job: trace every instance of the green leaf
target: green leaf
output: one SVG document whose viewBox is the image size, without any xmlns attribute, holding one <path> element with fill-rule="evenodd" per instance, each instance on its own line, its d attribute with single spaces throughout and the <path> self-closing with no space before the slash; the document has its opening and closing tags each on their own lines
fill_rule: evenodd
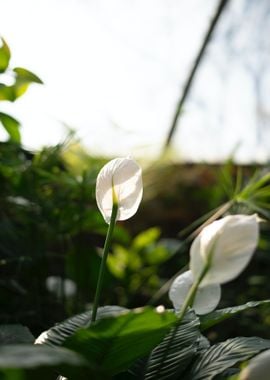
<svg viewBox="0 0 270 380">
<path fill-rule="evenodd" d="M 15 100 L 16 99 L 25 93 L 31 83 L 43 84 L 43 83 L 40 78 L 33 73 L 23 68 L 18 67 L 13 69 L 13 72 L 16 74 L 15 83 L 12 87 L 14 91 L 15 96 Z"/>
<path fill-rule="evenodd" d="M 12 344 L 25 343 L 33 343 L 34 341 L 34 336 L 33 336 L 28 328 L 24 326 L 15 324 L 17 325 L 1 325 L 0 328 L 0 345 Z"/>
<path fill-rule="evenodd" d="M 185 380 L 210 380 L 215 378 L 218 374 L 222 374 L 227 369 L 232 367 L 236 364 L 249 359 L 262 351 L 270 348 L 270 340 L 266 340 L 256 337 L 238 337 L 236 338 L 230 339 L 212 346 L 196 359 L 191 368 Z"/>
<path fill-rule="evenodd" d="M 4 113 L 0 112 L 0 121 L 3 126 L 9 135 L 11 141 L 18 143 L 20 143 L 21 139 L 20 130 L 19 132 L 20 123 L 14 118 Z"/>
<path fill-rule="evenodd" d="M 69 377 L 69 380 L 74 379 L 86 379 L 91 373 L 84 358 L 77 354 L 67 349 L 61 348 L 54 348 L 36 345 L 8 345 L 0 347 L 0 373 L 4 374 L 6 379 L 24 379 L 31 380 L 38 379 L 40 380 L 55 379 L 57 375 L 56 375 L 55 371 Z"/>
<path fill-rule="evenodd" d="M 225 309 L 216 310 L 208 314 L 200 316 L 201 328 L 202 331 L 211 327 L 225 320 L 234 316 L 234 315 L 249 309 L 263 305 L 268 305 L 270 304 L 270 300 L 265 300 L 261 301 L 252 301 L 245 304 L 233 307 L 223 308 Z"/>
<path fill-rule="evenodd" d="M 129 261 L 130 255 L 129 256 L 129 251 L 122 246 L 120 245 L 115 245 L 113 249 L 113 253 L 108 256 L 107 263 L 108 268 L 112 274 L 116 277 L 121 279 L 124 278 Z M 139 265 L 140 263 L 141 259 L 139 257 Z M 132 258 L 134 258 L 134 254 L 133 253 Z M 135 261 L 137 261 L 136 258 L 135 256 Z M 133 262 L 134 264 L 134 259 Z"/>
<path fill-rule="evenodd" d="M 14 68 L 13 71 L 15 75 L 15 83 L 9 86 L 2 83 L 0 83 L 0 100 L 4 100 L 14 102 L 14 101 L 25 93 L 31 83 L 43 84 L 41 83 L 43 83 L 40 78 L 31 72 L 25 69 L 21 68 Z"/>
<path fill-rule="evenodd" d="M 154 243 L 159 237 L 161 233 L 159 229 L 155 227 L 154 227 L 146 230 L 137 235 L 134 239 L 132 245 L 136 250 L 140 250 L 147 247 L 149 245 Z"/>
<path fill-rule="evenodd" d="M 0 101 L 14 101 L 16 99 L 14 94 L 14 90 L 12 86 L 8 86 L 2 83 L 0 83 Z"/>
<path fill-rule="evenodd" d="M 1 73 L 5 72 L 9 64 L 10 59 L 11 55 L 9 47 L 3 38 L 0 38 L 2 42 L 2 46 L 0 48 L 0 73 Z"/>
<path fill-rule="evenodd" d="M 181 324 L 172 328 L 168 334 L 163 340 L 152 352 L 147 363 L 144 380 L 168 380 L 179 379 L 181 375 L 190 363 L 197 351 L 200 340 L 199 320 L 196 316 L 194 312 L 189 312 L 185 317 Z"/>
<path fill-rule="evenodd" d="M 177 318 L 173 312 L 169 311 L 158 312 L 150 307 L 147 307 L 125 312 L 117 317 L 104 319 L 98 321 L 87 329 L 78 330 L 72 337 L 65 342 L 64 346 L 78 352 L 86 358 L 94 369 L 104 375 L 109 374 L 113 375 L 127 369 L 137 359 L 146 355 L 158 344 L 164 336 L 175 323 Z"/>
<path fill-rule="evenodd" d="M 13 72 L 16 73 L 16 78 L 17 82 L 24 83 L 34 83 L 43 84 L 42 80 L 36 75 L 30 71 L 24 68 L 18 67 L 17 67 L 13 69 Z"/>
<path fill-rule="evenodd" d="M 88 311 L 70 318 L 60 323 L 41 334 L 37 339 L 39 344 L 43 344 L 51 346 L 60 346 L 72 335 L 79 329 L 83 327 L 87 327 L 91 321 L 92 311 Z M 109 317 L 116 316 L 127 309 L 117 306 L 105 306 L 98 308 L 97 314 L 97 320 Z"/>
</svg>

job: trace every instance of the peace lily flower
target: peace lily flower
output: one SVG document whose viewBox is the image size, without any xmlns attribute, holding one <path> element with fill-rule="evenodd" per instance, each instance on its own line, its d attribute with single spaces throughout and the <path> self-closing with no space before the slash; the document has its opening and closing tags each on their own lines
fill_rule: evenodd
<svg viewBox="0 0 270 380">
<path fill-rule="evenodd" d="M 192 306 L 196 313 L 200 315 L 206 314 L 214 310 L 217 306 L 220 300 L 221 296 L 221 288 L 219 284 L 213 284 L 198 289 Z M 179 275 L 173 282 L 169 291 L 169 297 L 173 304 L 175 310 L 179 311 L 184 303 L 188 293 L 191 288 L 193 284 L 193 276 L 190 270 Z"/>
<path fill-rule="evenodd" d="M 270 368 L 270 350 L 266 350 L 258 355 L 251 359 L 247 367 L 242 370 L 239 377 L 239 380 L 269 380 Z"/>
<path fill-rule="evenodd" d="M 203 271 L 207 266 L 207 270 L 200 284 L 200 287 L 207 285 L 218 283 L 220 284 L 225 283 L 237 277 L 242 272 L 249 262 L 257 246 L 259 234 L 258 218 L 255 214 L 250 216 L 244 215 L 233 215 L 227 216 L 219 220 L 215 221 L 203 229 L 193 242 L 190 252 L 190 268 L 193 275 L 194 279 L 198 279 Z"/>
<path fill-rule="evenodd" d="M 107 163 L 101 170 L 98 175 L 96 183 L 96 199 L 98 207 L 106 222 L 109 223 L 111 219 L 113 204 L 116 203 L 118 207 L 116 220 L 126 220 L 133 216 L 136 212 L 141 201 L 143 192 L 142 179 L 142 172 L 140 167 L 130 156 L 125 158 L 116 158 Z"/>
<path fill-rule="evenodd" d="M 92 311 L 91 322 L 95 322 L 103 281 L 106 264 L 114 228 L 116 221 L 121 220 L 125 220 L 133 216 L 136 212 L 141 201 L 143 192 L 142 181 L 142 171 L 138 164 L 130 157 L 124 158 L 116 158 L 107 163 L 101 170 L 98 175 L 96 183 L 96 199 L 98 207 L 108 225 L 109 224 L 103 250 L 102 259 L 100 267 Z"/>
</svg>

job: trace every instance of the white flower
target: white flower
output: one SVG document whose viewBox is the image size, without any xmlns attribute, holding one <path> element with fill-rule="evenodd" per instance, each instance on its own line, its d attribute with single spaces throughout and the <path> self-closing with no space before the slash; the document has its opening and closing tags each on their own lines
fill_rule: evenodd
<svg viewBox="0 0 270 380">
<path fill-rule="evenodd" d="M 217 306 L 220 300 L 221 294 L 221 288 L 219 284 L 213 284 L 198 289 L 192 307 L 196 313 L 201 315 L 206 314 L 214 310 Z M 177 277 L 172 284 L 169 293 L 169 297 L 172 302 L 174 307 L 176 311 L 180 310 L 193 283 L 193 277 L 191 271 L 186 271 Z"/>
<path fill-rule="evenodd" d="M 209 263 L 210 267 L 207 273 L 199 286 L 203 286 L 215 283 L 225 283 L 235 278 L 242 272 L 249 262 L 257 246 L 259 234 L 258 219 L 256 214 L 250 216 L 244 215 L 233 215 L 225 217 L 212 223 L 203 229 L 193 242 L 190 252 L 190 268 L 193 274 L 194 278 L 199 278 L 205 263 Z"/>
<path fill-rule="evenodd" d="M 251 360 L 248 365 L 245 369 L 241 371 L 241 373 L 239 377 L 239 380 L 269 380 L 270 368 L 270 350 L 266 350 L 258 355 L 252 359 Z"/>
<path fill-rule="evenodd" d="M 132 158 L 126 157 L 128 158 L 116 158 L 107 163 L 101 170 L 98 175 L 96 183 L 96 199 L 98 207 L 104 218 L 108 224 L 110 221 L 114 201 L 118 204 L 118 211 L 116 220 L 125 220 L 133 216 L 136 212 L 141 201 L 143 192 L 142 179 L 142 172 L 140 166 Z"/>
</svg>

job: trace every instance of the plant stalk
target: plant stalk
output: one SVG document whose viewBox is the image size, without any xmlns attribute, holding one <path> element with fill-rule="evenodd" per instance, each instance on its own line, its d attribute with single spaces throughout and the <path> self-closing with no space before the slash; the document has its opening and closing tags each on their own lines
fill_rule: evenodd
<svg viewBox="0 0 270 380">
<path fill-rule="evenodd" d="M 163 150 L 163 153 L 166 152 L 171 143 L 172 138 L 175 132 L 178 122 L 179 117 L 186 99 L 189 94 L 195 75 L 198 70 L 200 64 L 205 53 L 207 47 L 210 41 L 218 23 L 224 10 L 226 5 L 228 4 L 229 0 L 220 0 L 216 11 L 209 26 L 208 30 L 198 53 L 195 59 L 195 61 L 188 76 L 181 96 L 177 104 L 175 112 Z"/>
<path fill-rule="evenodd" d="M 107 258 L 108 257 L 109 249 L 114 229 L 116 222 L 117 213 L 118 209 L 118 204 L 114 201 L 113 205 L 110 223 L 108 228 L 104 246 L 103 251 L 102 259 L 100 267 L 95 296 L 93 306 L 91 320 L 92 323 L 95 322 L 101 293 L 104 276 Z"/>
</svg>

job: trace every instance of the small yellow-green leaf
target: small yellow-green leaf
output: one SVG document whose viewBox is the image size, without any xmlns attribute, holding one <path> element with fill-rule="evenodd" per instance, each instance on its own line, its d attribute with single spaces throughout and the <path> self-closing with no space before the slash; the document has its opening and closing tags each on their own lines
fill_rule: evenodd
<svg viewBox="0 0 270 380">
<path fill-rule="evenodd" d="M 27 90 L 30 84 L 35 83 L 39 84 L 43 84 L 43 83 L 40 78 L 30 71 L 27 70 L 23 68 L 18 67 L 13 69 L 13 71 L 15 74 L 15 82 L 10 88 L 13 92 L 13 96 L 14 100 L 18 98 L 24 94 Z"/>
<path fill-rule="evenodd" d="M 134 249 L 140 250 L 146 247 L 150 244 L 154 243 L 158 239 L 160 235 L 160 230 L 156 227 L 148 229 L 137 235 L 133 241 L 133 245 Z"/>
<path fill-rule="evenodd" d="M 9 64 L 11 53 L 10 55 L 10 50 L 7 44 L 3 38 L 0 38 L 2 42 L 2 46 L 0 48 L 0 73 L 1 73 L 5 72 Z"/>
<path fill-rule="evenodd" d="M 127 267 L 129 258 L 128 257 L 129 252 L 123 247 L 119 245 L 120 246 L 117 245 L 114 249 L 113 253 L 108 256 L 107 263 L 108 267 L 110 271 L 114 276 L 118 278 L 122 278 L 125 276 L 125 272 Z"/>
<path fill-rule="evenodd" d="M 26 69 L 19 67 L 17 67 L 13 69 L 13 71 L 16 75 L 16 81 L 22 83 L 34 83 L 43 84 L 42 80 L 36 75 L 30 71 Z"/>
<path fill-rule="evenodd" d="M 0 122 L 3 126 L 9 135 L 11 141 L 18 143 L 20 143 L 21 139 L 19 128 L 20 127 L 20 123 L 14 118 L 4 113 L 0 112 Z"/>
<path fill-rule="evenodd" d="M 8 86 L 2 83 L 0 83 L 0 101 L 14 101 L 15 99 L 14 91 L 13 86 Z"/>
</svg>

